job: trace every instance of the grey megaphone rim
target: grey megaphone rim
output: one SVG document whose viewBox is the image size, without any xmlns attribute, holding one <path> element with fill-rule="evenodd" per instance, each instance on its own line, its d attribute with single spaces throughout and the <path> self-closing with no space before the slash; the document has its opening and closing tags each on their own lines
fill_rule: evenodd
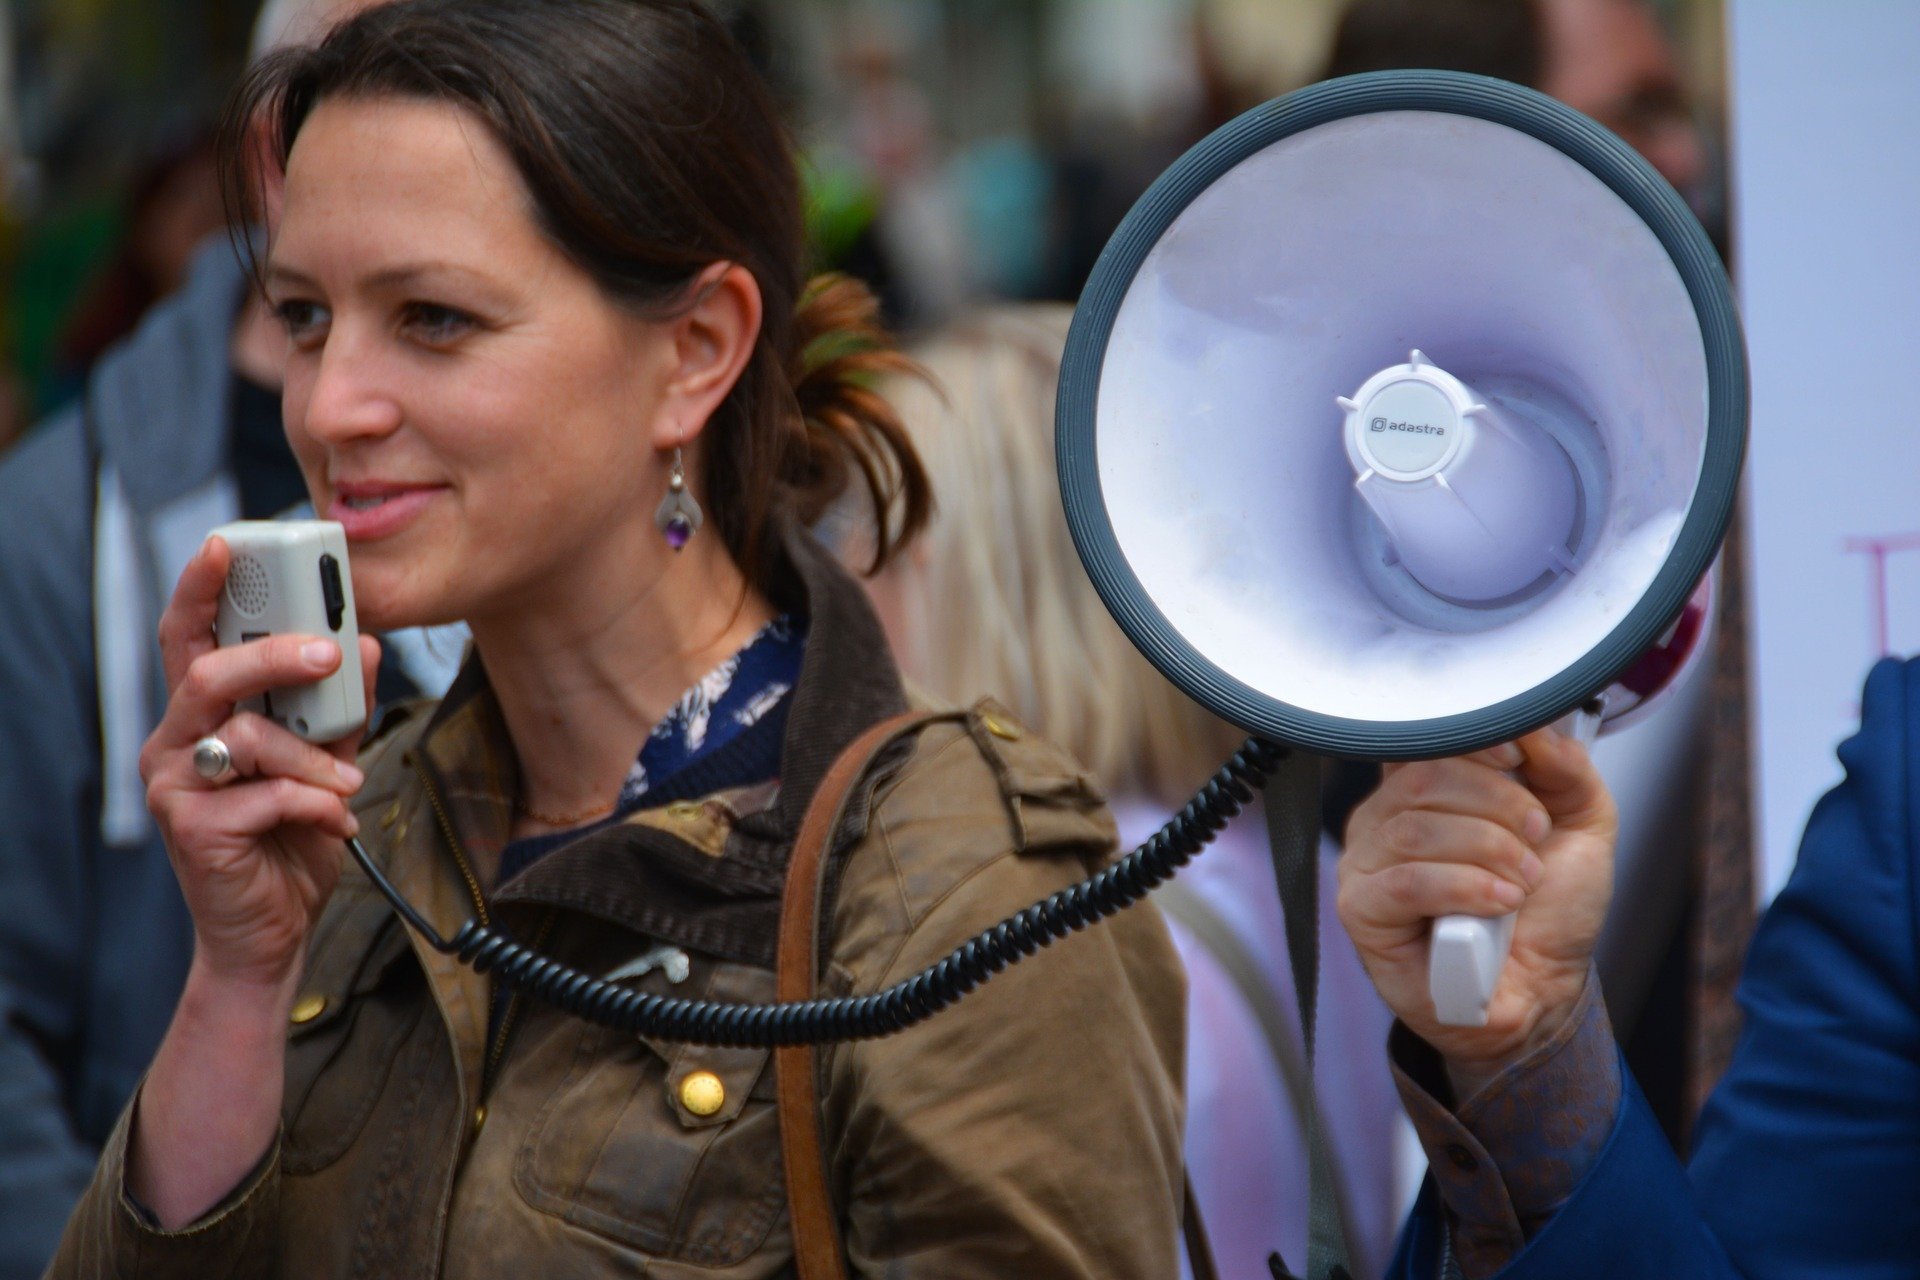
<svg viewBox="0 0 1920 1280">
<path fill-rule="evenodd" d="M 1605 688 L 1671 626 L 1716 555 L 1732 516 L 1746 441 L 1747 373 L 1742 334 L 1725 271 L 1703 230 L 1670 185 L 1624 142 L 1588 117 L 1523 86 L 1466 73 L 1394 70 L 1354 76 L 1311 86 L 1248 112 L 1206 137 L 1157 179 L 1127 215 L 1099 258 L 1077 307 L 1063 357 L 1056 413 L 1057 464 L 1066 519 L 1083 563 L 1107 607 L 1128 637 L 1163 674 L 1196 701 L 1247 730 L 1316 753 L 1385 761 L 1463 754 L 1509 740 L 1562 716 Z M 1485 119 L 1532 136 L 1581 163 L 1641 217 L 1671 258 L 1690 296 L 1698 320 L 1707 364 L 1708 425 L 1701 477 L 1672 553 L 1640 600 L 1608 635 L 1560 674 L 1524 693 L 1473 712 L 1406 722 L 1363 721 L 1307 711 L 1261 693 L 1218 668 L 1185 640 L 1155 605 L 1120 551 L 1099 482 L 1096 448 L 1098 383 L 1112 327 L 1139 268 L 1162 235 L 1195 198 L 1235 165 L 1283 138 L 1340 119 L 1389 111 L 1432 111 Z"/>
</svg>

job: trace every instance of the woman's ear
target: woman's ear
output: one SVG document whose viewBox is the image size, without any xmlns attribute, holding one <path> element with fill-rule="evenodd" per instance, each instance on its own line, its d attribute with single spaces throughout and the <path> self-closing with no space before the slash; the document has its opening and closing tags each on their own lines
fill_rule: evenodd
<svg viewBox="0 0 1920 1280">
<path fill-rule="evenodd" d="M 735 385 L 752 355 L 761 328 L 763 301 L 756 279 L 742 266 L 720 261 L 705 269 L 692 284 L 692 304 L 667 323 L 673 351 L 661 411 L 656 418 L 654 446 L 662 451 L 693 442 Z"/>
</svg>

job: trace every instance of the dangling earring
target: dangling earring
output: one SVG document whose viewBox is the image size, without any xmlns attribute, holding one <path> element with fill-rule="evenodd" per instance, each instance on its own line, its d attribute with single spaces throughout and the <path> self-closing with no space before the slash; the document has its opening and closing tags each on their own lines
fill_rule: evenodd
<svg viewBox="0 0 1920 1280">
<path fill-rule="evenodd" d="M 658 507 L 654 516 L 656 527 L 662 532 L 668 545 L 677 552 L 681 551 L 703 522 L 703 514 L 700 507 L 686 487 L 681 448 L 676 445 L 670 472 L 667 494 Z"/>
</svg>

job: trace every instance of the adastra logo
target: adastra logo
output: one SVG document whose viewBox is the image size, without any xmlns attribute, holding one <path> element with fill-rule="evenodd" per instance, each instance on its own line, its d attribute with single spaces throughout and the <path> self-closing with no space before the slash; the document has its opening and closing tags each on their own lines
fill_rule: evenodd
<svg viewBox="0 0 1920 1280">
<path fill-rule="evenodd" d="M 1393 422 L 1383 417 L 1376 417 L 1371 420 L 1370 427 L 1371 432 L 1396 432 L 1408 434 L 1442 436 L 1446 435 L 1446 427 L 1408 422 Z"/>
</svg>

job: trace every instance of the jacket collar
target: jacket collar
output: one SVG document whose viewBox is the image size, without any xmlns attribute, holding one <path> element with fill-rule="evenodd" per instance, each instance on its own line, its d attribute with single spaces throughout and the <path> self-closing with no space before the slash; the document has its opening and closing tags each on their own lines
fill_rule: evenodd
<svg viewBox="0 0 1920 1280">
<path fill-rule="evenodd" d="M 492 903 L 505 917 L 540 904 L 578 911 L 665 941 L 729 959 L 771 967 L 785 864 L 807 806 L 837 756 L 870 725 L 907 710 L 907 699 L 882 629 L 860 585 L 811 534 L 791 527 L 781 537 L 773 593 L 777 605 L 808 617 L 809 634 L 783 740 L 779 786 L 770 801 L 762 787 L 639 812 L 547 855 L 492 894 Z M 442 808 L 460 851 L 438 840 L 435 857 L 465 858 L 482 882 L 487 883 L 511 828 L 511 800 L 517 789 L 517 767 L 505 726 L 478 656 L 472 654 L 410 755 Z"/>
</svg>

